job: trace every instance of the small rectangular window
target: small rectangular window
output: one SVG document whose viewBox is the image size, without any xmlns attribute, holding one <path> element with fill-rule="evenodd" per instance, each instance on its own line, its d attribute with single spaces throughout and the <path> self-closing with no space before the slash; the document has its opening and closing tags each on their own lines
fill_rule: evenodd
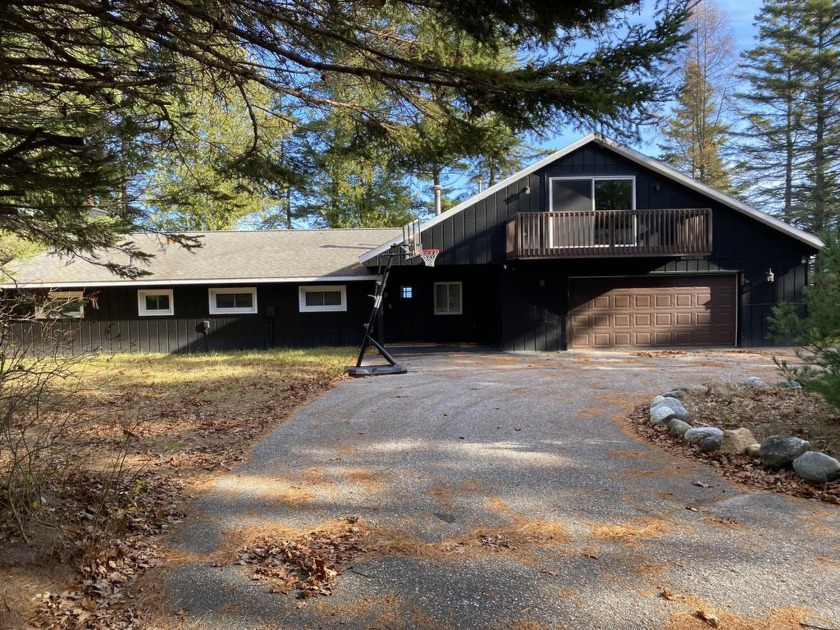
<svg viewBox="0 0 840 630">
<path fill-rule="evenodd" d="M 400 297 L 404 299 L 413 299 L 413 287 L 405 285 L 400 287 Z"/>
<path fill-rule="evenodd" d="M 332 285 L 330 286 L 301 286 L 299 289 L 299 308 L 300 312 L 338 312 L 347 310 L 346 295 L 346 285 Z"/>
<path fill-rule="evenodd" d="M 462 314 L 462 282 L 440 282 L 435 284 L 434 303 L 434 313 L 437 315 L 458 315 Z"/>
<path fill-rule="evenodd" d="M 174 307 L 173 290 L 169 289 L 157 289 L 155 290 L 138 290 L 138 312 L 139 316 L 174 316 Z"/>
<path fill-rule="evenodd" d="M 257 302 L 256 287 L 238 288 L 225 288 L 209 289 L 209 310 L 210 314 L 240 314 L 257 313 Z"/>
<path fill-rule="evenodd" d="M 84 291 L 49 291 L 46 301 L 36 308 L 35 313 L 35 319 L 82 319 L 84 316 Z"/>
</svg>

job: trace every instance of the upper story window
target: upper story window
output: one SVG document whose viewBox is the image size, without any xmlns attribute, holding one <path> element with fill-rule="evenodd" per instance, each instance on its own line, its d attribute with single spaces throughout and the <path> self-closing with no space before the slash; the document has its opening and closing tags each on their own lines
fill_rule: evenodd
<svg viewBox="0 0 840 630">
<path fill-rule="evenodd" d="M 606 210 L 624 210 L 635 209 L 635 179 L 631 177 L 591 177 L 589 178 L 550 178 L 550 210 L 558 212 Z"/>
<path fill-rule="evenodd" d="M 174 310 L 173 289 L 156 289 L 154 290 L 138 290 L 138 312 L 139 316 L 174 316 Z"/>
<path fill-rule="evenodd" d="M 84 316 L 84 305 L 85 303 L 83 291 L 50 291 L 45 302 L 41 303 L 35 310 L 35 319 L 60 319 L 64 318 L 77 319 L 82 319 Z"/>
<path fill-rule="evenodd" d="M 210 314 L 240 314 L 257 313 L 257 292 L 255 287 L 238 287 L 236 288 L 223 288 L 209 289 L 209 310 Z"/>
<path fill-rule="evenodd" d="M 299 289 L 299 308 L 300 312 L 326 312 L 347 311 L 346 290 L 346 285 L 333 285 L 331 286 L 301 286 Z"/>
</svg>

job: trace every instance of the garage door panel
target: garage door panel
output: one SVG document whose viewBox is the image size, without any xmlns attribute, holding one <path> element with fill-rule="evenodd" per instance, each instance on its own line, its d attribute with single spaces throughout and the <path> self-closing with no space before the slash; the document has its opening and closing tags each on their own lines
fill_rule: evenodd
<svg viewBox="0 0 840 630">
<path fill-rule="evenodd" d="M 669 327 L 673 325 L 673 313 L 660 313 L 658 312 L 654 314 L 654 325 L 658 327 Z"/>
<path fill-rule="evenodd" d="M 652 345 L 652 337 L 650 333 L 646 332 L 636 332 L 634 335 L 635 343 L 631 345 L 644 347 Z"/>
<path fill-rule="evenodd" d="M 669 346 L 676 345 L 675 340 L 675 335 L 670 331 L 656 331 L 654 334 L 655 345 L 660 346 Z"/>
<path fill-rule="evenodd" d="M 592 334 L 592 343 L 593 347 L 602 348 L 607 348 L 612 347 L 612 336 L 608 333 L 601 334 Z"/>
<path fill-rule="evenodd" d="M 692 326 L 696 323 L 692 313 L 675 313 L 675 322 L 677 326 Z"/>
<path fill-rule="evenodd" d="M 694 295 L 682 293 L 675 296 L 675 306 L 680 307 L 693 307 L 695 304 Z"/>
<path fill-rule="evenodd" d="M 652 325 L 652 315 L 649 313 L 635 313 L 634 316 L 634 322 L 635 326 L 640 327 L 648 327 Z"/>
<path fill-rule="evenodd" d="M 570 302 L 568 339 L 570 348 L 582 348 L 734 345 L 736 330 L 736 306 L 735 276 L 673 276 L 612 279 L 571 279 L 569 286 Z"/>
</svg>

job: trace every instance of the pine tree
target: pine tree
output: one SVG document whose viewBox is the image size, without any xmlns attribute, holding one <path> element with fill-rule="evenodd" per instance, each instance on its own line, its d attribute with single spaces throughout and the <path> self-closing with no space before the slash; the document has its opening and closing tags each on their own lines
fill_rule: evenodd
<svg viewBox="0 0 840 630">
<path fill-rule="evenodd" d="M 757 19 L 759 30 L 757 45 L 745 53 L 742 75 L 748 87 L 741 96 L 743 116 L 749 122 L 742 135 L 741 149 L 745 157 L 744 166 L 748 179 L 755 183 L 750 192 L 754 201 L 806 229 L 820 232 L 835 224 L 840 214 L 840 187 L 838 182 L 840 129 L 840 11 L 833 0 L 765 0 Z"/>
<path fill-rule="evenodd" d="M 678 57 L 677 62 L 682 68 L 676 103 L 661 130 L 663 141 L 660 145 L 663 161 L 699 181 L 725 191 L 731 191 L 732 184 L 723 154 L 723 148 L 727 140 L 729 129 L 726 118 L 729 109 L 731 72 L 734 63 L 733 38 L 728 19 L 711 0 L 706 0 L 694 7 L 687 25 L 691 30 L 691 37 L 688 44 Z"/>
<path fill-rule="evenodd" d="M 83 252 L 120 243 L 124 235 L 143 223 L 146 208 L 132 197 L 149 171 L 144 161 L 157 150 L 177 154 L 182 129 L 169 109 L 194 85 L 204 85 L 212 98 L 233 97 L 251 81 L 267 88 L 281 107 L 277 114 L 293 120 L 316 120 L 330 110 L 344 110 L 383 145 L 419 115 L 440 115 L 441 126 L 474 127 L 486 116 L 496 116 L 515 133 L 567 121 L 584 126 L 600 125 L 626 136 L 669 94 L 658 73 L 680 40 L 687 0 L 664 3 L 648 26 L 634 16 L 638 0 L 571 0 L 557 4 L 533 0 L 458 2 L 435 0 L 385 2 L 310 0 L 265 3 L 255 0 L 190 2 L 130 0 L 38 0 L 7 0 L 0 5 L 0 213 L 7 216 L 4 228 L 59 250 Z M 438 23 L 491 49 L 504 41 L 519 53 L 512 67 L 447 58 L 419 41 L 410 21 L 392 18 L 396 9 Z M 315 84 L 336 77 L 351 77 L 388 95 L 377 107 L 360 107 L 353 95 L 335 101 L 324 97 Z M 248 166 L 249 174 L 272 173 L 272 156 L 247 151 L 228 162 Z M 435 111 L 428 94 L 438 89 L 452 92 L 451 107 Z M 544 53 L 528 62 L 524 53 L 537 49 Z"/>
</svg>

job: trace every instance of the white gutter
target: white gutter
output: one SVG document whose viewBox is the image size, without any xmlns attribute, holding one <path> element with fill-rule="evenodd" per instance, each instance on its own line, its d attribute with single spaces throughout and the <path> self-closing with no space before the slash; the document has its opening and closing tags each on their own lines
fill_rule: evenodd
<svg viewBox="0 0 840 630">
<path fill-rule="evenodd" d="M 66 288 L 79 287 L 119 287 L 134 286 L 138 287 L 159 286 L 205 285 L 260 284 L 270 284 L 327 282 L 334 283 L 339 282 L 372 281 L 376 280 L 376 274 L 364 276 L 335 276 L 276 278 L 242 278 L 167 280 L 145 280 L 141 278 L 133 280 L 97 281 L 53 282 L 0 283 L 0 289 Z"/>
</svg>

